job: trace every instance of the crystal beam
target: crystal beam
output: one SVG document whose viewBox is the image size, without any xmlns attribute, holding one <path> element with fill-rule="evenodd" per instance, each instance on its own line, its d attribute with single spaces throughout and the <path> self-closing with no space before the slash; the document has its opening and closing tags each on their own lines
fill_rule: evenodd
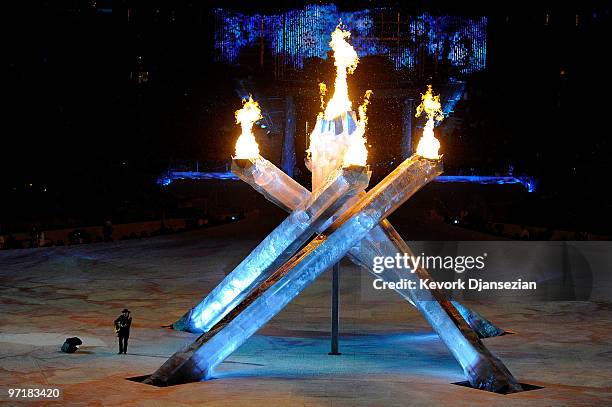
<svg viewBox="0 0 612 407">
<path fill-rule="evenodd" d="M 217 323 L 247 295 L 310 239 L 310 238 L 350 198 L 363 191 L 368 185 L 370 173 L 366 167 L 353 166 L 348 168 L 333 171 L 320 188 L 303 200 L 281 224 L 277 227 L 205 298 L 173 325 L 177 329 L 205 332 Z M 255 180 L 259 174 L 261 159 L 243 159 L 233 161 L 234 172 L 239 173 L 251 174 Z M 268 179 L 264 179 L 263 184 L 269 188 Z M 293 199 L 288 194 L 282 199 Z M 272 175 L 269 179 L 279 181 Z M 268 170 L 266 174 L 273 174 Z M 261 167 L 266 167 L 265 162 Z"/>
<path fill-rule="evenodd" d="M 287 175 L 272 163 L 261 157 L 251 160 L 252 165 L 242 166 L 233 163 L 232 170 L 236 176 L 250 185 L 259 192 L 268 200 L 289 212 L 298 207 L 301 203 L 309 198 L 311 193 L 305 188 Z M 400 240 L 391 240 L 388 235 L 398 235 L 389 221 L 385 219 L 377 226 L 357 245 L 349 251 L 348 256 L 353 262 L 363 267 L 377 279 L 379 275 L 372 270 L 374 256 L 383 256 L 389 249 L 381 250 L 381 248 L 392 248 Z M 474 329 L 481 338 L 497 336 L 505 332 L 481 316 L 454 301 L 462 315 L 471 315 L 467 320 L 468 324 Z M 200 334 L 206 330 L 196 327 L 195 320 L 199 313 L 190 310 L 173 324 L 174 329 L 183 330 Z M 356 201 L 357 197 L 351 197 L 338 212 L 342 213 L 346 208 L 352 206 Z M 397 292 L 414 306 L 411 297 L 405 295 L 401 290 Z M 216 312 L 211 310 L 210 318 L 214 320 Z M 202 321 L 202 326 L 209 326 L 210 322 Z M 211 298 L 214 296 L 212 292 L 205 298 Z"/>
<path fill-rule="evenodd" d="M 422 187 L 442 172 L 441 162 L 413 156 L 401 164 L 390 174 L 337 219 L 323 232 L 279 268 L 208 332 L 203 334 L 194 342 L 178 351 L 151 376 L 144 382 L 163 386 L 211 378 L 213 369 L 279 312 L 323 272 L 337 262 L 373 228 Z"/>
</svg>

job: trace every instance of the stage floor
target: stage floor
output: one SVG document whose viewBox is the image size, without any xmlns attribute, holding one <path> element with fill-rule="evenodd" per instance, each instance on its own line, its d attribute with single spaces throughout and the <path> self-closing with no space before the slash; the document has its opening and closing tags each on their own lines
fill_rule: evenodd
<svg viewBox="0 0 612 407">
<path fill-rule="evenodd" d="M 153 373 L 174 351 L 196 336 L 159 327 L 174 321 L 225 276 L 257 244 L 260 236 L 274 225 L 260 218 L 202 231 L 147 239 L 70 247 L 0 252 L 1 301 L 0 306 L 0 382 L 5 395 L 7 387 L 59 387 L 64 391 L 62 405 L 129 405 L 316 406 L 393 405 L 513 406 L 526 405 L 559 406 L 612 405 L 612 303 L 488 301 L 467 303 L 503 328 L 517 333 L 484 340 L 489 349 L 503 360 L 519 381 L 544 388 L 511 395 L 499 395 L 451 384 L 464 380 L 460 367 L 419 314 L 394 293 L 373 290 L 370 276 L 344 261 L 341 273 L 341 356 L 329 356 L 329 272 L 324 275 L 218 368 L 216 380 L 158 389 L 126 379 Z M 134 320 L 128 355 L 118 355 L 112 323 L 125 306 L 131 309 Z M 78 336 L 85 342 L 76 354 L 64 354 L 58 351 L 65 337 Z"/>
</svg>

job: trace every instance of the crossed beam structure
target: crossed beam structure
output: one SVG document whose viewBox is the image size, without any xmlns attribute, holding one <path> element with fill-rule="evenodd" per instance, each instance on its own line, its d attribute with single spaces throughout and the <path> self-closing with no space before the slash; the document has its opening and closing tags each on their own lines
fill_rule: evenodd
<svg viewBox="0 0 612 407">
<path fill-rule="evenodd" d="M 194 342 L 180 349 L 144 382 L 164 386 L 212 378 L 213 369 L 279 312 L 323 272 L 347 254 L 356 263 L 371 271 L 374 256 L 393 256 L 412 252 L 386 218 L 416 192 L 442 172 L 442 161 L 426 159 L 414 154 L 402 163 L 380 183 L 366 193 L 370 173 L 366 168 L 356 166 L 331 171 L 325 180 L 312 194 L 265 159 L 233 160 L 232 171 L 270 200 L 292 213 L 200 303 L 176 322 L 175 327 L 202 333 Z M 466 376 L 473 387 L 495 392 L 517 392 L 523 389 L 500 360 L 493 356 L 479 338 L 498 335 L 501 331 L 476 313 L 457 303 L 449 301 L 442 292 L 432 289 L 395 289 L 398 293 L 416 307 L 431 325 L 462 367 Z M 385 281 L 397 281 L 402 278 L 414 281 L 432 279 L 423 267 L 412 271 L 392 267 L 374 275 Z"/>
</svg>

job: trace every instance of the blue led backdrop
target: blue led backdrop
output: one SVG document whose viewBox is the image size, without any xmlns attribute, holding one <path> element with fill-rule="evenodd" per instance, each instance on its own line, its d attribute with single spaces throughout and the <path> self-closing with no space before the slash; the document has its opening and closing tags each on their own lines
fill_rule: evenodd
<svg viewBox="0 0 612 407">
<path fill-rule="evenodd" d="M 409 15 L 393 9 L 376 9 L 347 12 L 341 11 L 333 4 L 323 5 L 310 5 L 280 14 L 266 15 L 261 14 L 249 15 L 218 9 L 214 10 L 216 60 L 230 64 L 237 63 L 241 51 L 248 47 L 259 47 L 274 56 L 278 63 L 288 68 L 302 69 L 306 59 L 316 57 L 325 59 L 329 50 L 329 37 L 339 20 L 352 32 L 352 41 L 359 56 L 384 55 L 390 58 L 397 69 L 407 68 L 418 75 L 423 74 L 423 63 L 441 64 L 448 63 L 458 75 L 484 70 L 486 63 L 486 17 L 436 16 L 425 13 L 418 15 Z"/>
</svg>

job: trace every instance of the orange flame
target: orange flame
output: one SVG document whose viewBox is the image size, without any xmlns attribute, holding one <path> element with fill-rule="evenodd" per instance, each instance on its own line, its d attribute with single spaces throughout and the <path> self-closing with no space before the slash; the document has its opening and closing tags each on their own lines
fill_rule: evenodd
<svg viewBox="0 0 612 407">
<path fill-rule="evenodd" d="M 307 152 L 309 164 L 306 164 L 312 173 L 313 189 L 317 188 L 333 170 L 342 166 L 358 165 L 365 167 L 368 153 L 366 146 L 365 132 L 367 120 L 365 114 L 371 91 L 366 92 L 364 103 L 359 109 L 359 119 L 356 118 L 348 92 L 347 75 L 353 73 L 359 61 L 358 55 L 354 49 L 347 41 L 351 32 L 341 29 L 341 22 L 332 33 L 330 45 L 332 49 L 336 71 L 333 95 L 325 106 L 325 96 L 328 88 L 323 84 L 319 85 L 322 112 L 317 116 L 317 124 L 310 136 L 310 145 Z M 342 133 L 338 134 L 329 130 L 337 128 L 330 122 L 334 120 L 342 120 Z M 349 133 L 353 120 L 356 125 L 355 131 Z"/>
<path fill-rule="evenodd" d="M 367 118 L 366 113 L 372 91 L 368 89 L 365 94 L 363 103 L 358 107 L 359 118 L 357 124 L 357 128 L 351 135 L 349 141 L 349 145 L 345 153 L 343 160 L 343 166 L 347 167 L 352 165 L 365 166 L 367 162 L 368 151 L 367 151 L 365 134 L 367 122 Z"/>
<path fill-rule="evenodd" d="M 317 118 L 322 118 L 323 114 L 325 110 L 325 96 L 327 92 L 327 87 L 325 83 L 321 82 L 319 85 L 320 100 L 321 104 L 320 105 L 321 109 L 321 113 L 319 113 L 319 117 Z"/>
<path fill-rule="evenodd" d="M 336 68 L 336 76 L 334 86 L 334 94 L 327 104 L 325 111 L 325 119 L 330 120 L 341 115 L 343 113 L 352 110 L 352 104 L 349 98 L 347 80 L 347 73 L 352 75 L 359 61 L 358 55 L 354 49 L 347 41 L 350 36 L 350 32 L 342 29 L 339 24 L 331 35 L 330 45 L 333 51 L 334 61 Z"/>
<path fill-rule="evenodd" d="M 421 95 L 422 101 L 418 107 L 416 112 L 415 117 L 419 117 L 424 111 L 427 117 L 427 121 L 424 128 L 422 137 L 418 144 L 416 153 L 424 158 L 435 159 L 440 159 L 439 153 L 440 143 L 434 136 L 434 121 L 439 121 L 444 118 L 441 106 L 439 95 L 433 96 L 432 85 L 428 85 L 428 89 L 426 93 Z"/>
<path fill-rule="evenodd" d="M 259 148 L 252 131 L 252 127 L 254 123 L 262 118 L 261 111 L 258 102 L 254 101 L 250 95 L 248 100 L 242 99 L 243 107 L 235 112 L 236 122 L 241 125 L 242 132 L 236 143 L 236 156 L 233 158 L 240 159 L 247 159 L 259 157 Z"/>
</svg>

